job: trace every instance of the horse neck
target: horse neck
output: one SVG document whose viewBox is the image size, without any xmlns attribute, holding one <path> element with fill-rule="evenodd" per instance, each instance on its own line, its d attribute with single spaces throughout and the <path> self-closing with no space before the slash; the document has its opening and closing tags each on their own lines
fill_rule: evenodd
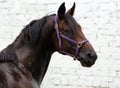
<svg viewBox="0 0 120 88">
<path fill-rule="evenodd" d="M 47 52 L 44 52 L 44 54 L 40 54 L 38 58 L 33 62 L 30 68 L 30 70 L 35 80 L 36 80 L 40 85 L 42 81 L 47 70 L 51 57 L 51 56 L 53 52 L 49 51 L 45 51 Z"/>
<path fill-rule="evenodd" d="M 48 23 L 53 23 L 46 26 L 50 27 L 48 28 L 49 32 L 46 27 L 41 30 L 43 30 L 42 32 L 46 31 L 45 30 L 48 32 L 45 33 L 40 33 L 43 34 L 43 36 L 41 35 L 42 37 L 43 38 L 39 41 L 40 43 L 36 49 L 32 49 L 31 46 L 28 45 L 23 43 L 22 33 L 21 33 L 13 44 L 12 43 L 14 50 L 15 48 L 15 52 L 18 58 L 18 61 L 22 63 L 24 66 L 25 67 L 30 71 L 33 77 L 38 83 L 38 84 L 42 84 L 41 83 L 46 72 L 50 61 L 51 56 L 54 51 L 51 47 L 53 47 L 50 45 L 52 45 L 50 41 L 51 38 L 49 37 L 51 36 L 53 32 L 52 33 L 53 29 L 53 24 L 55 22 L 50 22 Z"/>
<path fill-rule="evenodd" d="M 47 45 L 49 44 L 50 45 L 50 43 L 46 42 L 48 41 L 43 39 L 42 43 L 44 43 L 39 47 L 41 47 L 39 51 L 38 50 L 34 57 L 33 60 L 34 58 L 34 60 L 31 65 L 30 70 L 33 76 L 38 83 L 41 84 L 42 81 L 47 70 L 51 57 L 52 53 L 53 55 L 54 50 L 53 50 L 48 47 L 51 47 Z"/>
<path fill-rule="evenodd" d="M 42 84 L 41 83 L 46 72 L 51 58 L 51 56 L 53 53 L 54 52 L 48 49 L 47 48 L 47 47 L 42 50 L 42 49 L 38 52 L 40 53 L 33 54 L 34 50 L 32 53 L 32 50 L 27 47 L 24 46 L 20 48 L 21 49 L 16 50 L 16 53 L 18 58 L 18 62 L 22 63 L 26 70 L 26 67 L 33 77 L 37 82 L 38 84 Z"/>
</svg>

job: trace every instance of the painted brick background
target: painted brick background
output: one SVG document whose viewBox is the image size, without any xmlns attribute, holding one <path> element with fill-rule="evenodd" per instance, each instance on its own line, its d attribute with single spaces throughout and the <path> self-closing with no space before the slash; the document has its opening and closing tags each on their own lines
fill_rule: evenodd
<svg viewBox="0 0 120 88">
<path fill-rule="evenodd" d="M 16 37 L 20 32 L 24 26 L 34 19 L 37 19 L 42 17 L 48 14 L 56 13 L 59 6 L 62 2 L 66 2 L 66 6 L 68 10 L 73 4 L 73 2 L 76 2 L 76 8 L 74 17 L 82 27 L 84 33 L 88 39 L 94 47 L 98 55 L 98 59 L 95 64 L 95 65 L 90 68 L 88 68 L 82 67 L 78 61 L 72 61 L 74 60 L 70 57 L 61 55 L 57 52 L 53 54 L 48 70 L 41 86 L 41 88 L 120 88 L 120 0 L 56 0 L 5 0 L 0 0 L 0 51 L 4 48 L 9 44 L 13 42 Z"/>
</svg>

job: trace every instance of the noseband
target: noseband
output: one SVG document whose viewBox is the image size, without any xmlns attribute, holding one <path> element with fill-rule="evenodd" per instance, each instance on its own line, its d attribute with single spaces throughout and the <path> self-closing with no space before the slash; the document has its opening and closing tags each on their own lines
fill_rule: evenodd
<svg viewBox="0 0 120 88">
<path fill-rule="evenodd" d="M 88 40 L 86 40 L 86 39 L 80 42 L 78 42 L 62 34 L 59 30 L 57 21 L 57 17 L 55 15 L 54 17 L 55 27 L 58 40 L 59 46 L 59 52 L 70 56 L 74 57 L 74 61 L 75 60 L 77 59 L 80 48 L 82 47 L 84 43 L 88 42 Z M 62 49 L 62 45 L 61 38 L 62 38 L 70 42 L 75 45 L 76 45 L 75 55 L 74 55 L 63 50 Z"/>
</svg>

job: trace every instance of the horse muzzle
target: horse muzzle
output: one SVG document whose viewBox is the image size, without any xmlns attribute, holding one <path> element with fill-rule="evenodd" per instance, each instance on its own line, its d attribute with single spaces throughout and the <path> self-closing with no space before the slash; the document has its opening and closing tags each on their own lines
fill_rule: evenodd
<svg viewBox="0 0 120 88">
<path fill-rule="evenodd" d="M 94 65 L 95 62 L 97 58 L 97 55 L 94 51 L 94 53 L 90 53 L 82 54 L 84 53 L 79 53 L 77 59 L 78 60 L 80 61 L 82 66 L 87 67 L 92 67 L 90 66 Z"/>
</svg>

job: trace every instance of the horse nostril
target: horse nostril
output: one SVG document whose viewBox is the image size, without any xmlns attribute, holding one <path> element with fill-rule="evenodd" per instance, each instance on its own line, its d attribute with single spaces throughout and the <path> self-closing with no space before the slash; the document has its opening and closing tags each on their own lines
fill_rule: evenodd
<svg viewBox="0 0 120 88">
<path fill-rule="evenodd" d="M 92 58 L 90 59 L 96 60 L 97 58 L 97 57 L 96 53 L 87 53 L 87 57 Z"/>
<path fill-rule="evenodd" d="M 87 53 L 87 57 L 91 58 L 92 57 L 91 53 Z"/>
</svg>

